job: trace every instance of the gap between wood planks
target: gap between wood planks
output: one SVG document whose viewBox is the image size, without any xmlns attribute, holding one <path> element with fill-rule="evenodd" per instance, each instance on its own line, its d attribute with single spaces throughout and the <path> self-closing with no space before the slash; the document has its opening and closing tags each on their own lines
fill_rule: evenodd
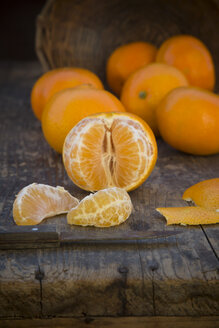
<svg viewBox="0 0 219 328">
<path fill-rule="evenodd" d="M 212 317 L 149 317 L 142 316 L 138 317 L 111 317 L 107 316 L 105 317 L 86 317 L 88 318 L 80 317 L 75 318 L 67 317 L 55 317 L 44 319 L 30 319 L 0 320 L 0 324 L 2 328 L 10 328 L 15 327 L 15 323 L 17 328 L 26 328 L 24 327 L 41 328 L 46 327 L 61 328 L 68 327 L 85 328 L 89 326 L 91 328 L 102 328 L 106 327 L 123 328 L 144 328 L 147 326 L 151 328 L 196 328 L 214 328 L 218 327 L 219 323 L 219 317 L 214 316 Z"/>
<path fill-rule="evenodd" d="M 203 226 L 201 224 L 200 226 L 210 246 L 217 260 L 219 261 L 219 258 L 216 251 L 215 250 L 209 238 L 208 237 L 207 232 L 205 231 Z"/>
</svg>

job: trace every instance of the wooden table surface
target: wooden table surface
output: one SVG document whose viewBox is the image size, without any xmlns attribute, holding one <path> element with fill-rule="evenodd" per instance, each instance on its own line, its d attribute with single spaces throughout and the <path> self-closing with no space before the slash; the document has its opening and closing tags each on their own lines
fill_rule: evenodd
<svg viewBox="0 0 219 328">
<path fill-rule="evenodd" d="M 51 327 L 64 327 L 66 321 L 70 326 L 83 327 L 89 323 L 91 327 L 107 327 L 114 322 L 116 327 L 143 327 L 148 321 L 155 327 L 218 327 L 217 315 L 219 315 L 218 244 L 219 230 L 217 226 L 177 227 L 166 228 L 165 219 L 154 210 L 159 206 L 176 206 L 185 204 L 181 199 L 184 189 L 201 180 L 219 176 L 219 155 L 204 157 L 197 157 L 180 153 L 158 140 L 159 155 L 156 167 L 147 181 L 135 191 L 130 193 L 134 204 L 134 212 L 129 220 L 128 227 L 133 231 L 176 231 L 181 232 L 165 238 L 153 238 L 128 242 L 85 243 L 46 248 L 38 245 L 34 248 L 29 248 L 24 245 L 17 249 L 0 250 L 0 327 L 12 327 L 10 319 L 20 319 L 15 327 L 40 327 L 49 326 L 49 318 L 53 317 Z M 16 193 L 27 184 L 34 182 L 65 186 L 69 191 L 81 198 L 87 193 L 74 186 L 65 173 L 61 159 L 47 144 L 42 135 L 40 124 L 34 117 L 30 108 L 30 93 L 33 83 L 41 73 L 40 65 L 35 62 L 24 63 L 2 62 L 0 66 L 0 155 L 0 201 L 1 219 L 0 228 L 14 229 L 15 225 L 12 218 L 12 206 Z M 44 227 L 65 227 L 65 215 L 54 219 L 46 220 Z M 44 318 L 38 326 L 36 321 L 23 320 L 29 318 Z M 113 317 L 119 317 L 120 325 Z M 185 318 L 179 320 L 180 315 Z"/>
</svg>

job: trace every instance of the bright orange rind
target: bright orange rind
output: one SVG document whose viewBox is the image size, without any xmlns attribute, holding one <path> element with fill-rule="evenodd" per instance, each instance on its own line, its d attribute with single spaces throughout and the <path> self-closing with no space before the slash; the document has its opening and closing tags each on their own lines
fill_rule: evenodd
<svg viewBox="0 0 219 328">
<path fill-rule="evenodd" d="M 200 207 L 193 206 L 190 206 L 186 207 L 175 207 L 157 208 L 156 210 L 165 217 L 167 221 L 167 225 L 175 224 L 188 225 L 210 224 L 212 224 L 219 223 L 219 212 L 218 212 Z"/>
<path fill-rule="evenodd" d="M 70 131 L 79 121 L 88 116 L 96 113 L 105 112 L 127 112 L 122 104 L 114 95 L 107 91 L 93 88 L 88 88 L 84 86 L 81 86 L 63 90 L 55 94 L 46 105 L 42 117 L 42 130 L 45 138 L 51 147 L 61 154 L 65 138 Z"/>
<path fill-rule="evenodd" d="M 215 70 L 213 60 L 211 54 L 203 42 L 193 36 L 189 35 L 176 35 L 164 41 L 157 53 L 156 60 L 158 62 L 169 64 L 174 66 L 183 72 L 186 76 L 188 80 L 190 85 L 210 90 L 214 90 L 215 78 Z"/>
<path fill-rule="evenodd" d="M 57 68 L 49 71 L 43 74 L 36 82 L 33 87 L 31 94 L 31 103 L 33 111 L 36 117 L 41 120 L 42 116 L 45 106 L 52 96 L 58 92 L 65 89 L 69 88 L 73 88 L 82 84 L 86 84 L 98 89 L 103 89 L 103 85 L 99 78 L 92 72 L 86 69 L 75 67 L 66 67 L 64 68 Z"/>
<path fill-rule="evenodd" d="M 219 178 L 214 178 L 216 179 L 211 179 L 202 181 L 188 188 L 184 193 L 182 198 L 187 201 L 193 201 L 196 205 L 214 210 L 215 210 L 219 212 Z"/>
<path fill-rule="evenodd" d="M 176 88 L 188 85 L 187 79 L 182 72 L 175 68 L 175 67 L 160 63 L 153 63 L 139 69 L 130 75 L 127 80 L 126 80 L 121 93 L 121 101 L 125 107 L 127 111 L 134 114 L 139 116 L 146 121 L 156 135 L 159 135 L 159 131 L 157 123 L 156 113 L 156 109 L 159 104 L 164 97 L 172 90 Z"/>
<path fill-rule="evenodd" d="M 120 95 L 124 83 L 129 76 L 138 69 L 142 67 L 147 65 L 155 60 L 157 50 L 155 46 L 147 42 L 132 42 L 121 46 L 115 49 L 107 61 L 106 72 L 107 81 L 111 89 L 118 95 Z"/>
</svg>

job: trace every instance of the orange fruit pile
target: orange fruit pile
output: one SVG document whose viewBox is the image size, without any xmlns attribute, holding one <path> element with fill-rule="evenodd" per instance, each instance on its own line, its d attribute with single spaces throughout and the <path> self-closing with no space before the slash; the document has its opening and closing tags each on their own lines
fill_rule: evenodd
<svg viewBox="0 0 219 328">
<path fill-rule="evenodd" d="M 67 222 L 70 224 L 86 226 L 104 227 L 108 227 L 118 225 L 124 222 L 130 215 L 132 211 L 132 203 L 130 198 L 128 194 L 124 189 L 114 187 L 112 188 L 104 189 L 97 192 L 86 197 L 75 207 L 70 210 L 67 215 Z"/>
<path fill-rule="evenodd" d="M 161 213 L 165 217 L 167 221 L 167 225 L 174 224 L 191 225 L 208 224 L 212 224 L 219 223 L 219 178 L 214 178 L 216 179 L 205 180 L 198 183 L 188 188 L 184 193 L 182 198 L 189 202 L 193 202 L 199 206 L 179 207 L 175 207 L 157 208 L 156 210 Z"/>
<path fill-rule="evenodd" d="M 111 94 L 103 90 L 103 85 L 99 78 L 92 72 L 86 69 L 74 67 L 55 69 L 44 74 L 34 85 L 31 96 L 31 102 L 34 113 L 38 119 L 42 120 L 42 129 L 46 140 L 52 148 L 61 154 L 65 137 L 72 128 L 82 119 L 94 113 L 119 111 L 127 111 L 139 116 L 148 123 L 156 136 L 160 136 L 173 147 L 179 150 L 196 155 L 207 155 L 219 152 L 218 138 L 214 131 L 219 128 L 218 113 L 218 97 L 212 93 L 208 93 L 204 90 L 213 91 L 215 83 L 215 69 L 211 54 L 201 40 L 189 35 L 178 35 L 165 40 L 158 49 L 150 43 L 143 41 L 133 42 L 119 46 L 113 51 L 107 60 L 106 71 L 106 76 L 109 87 L 119 96 L 124 106 Z M 179 104 L 175 102 L 177 91 L 180 97 Z M 174 90 L 180 87 L 189 87 L 180 91 Z M 204 88 L 199 90 L 193 87 Z M 166 108 L 170 108 L 170 113 Z M 176 115 L 180 111 L 180 116 Z"/>
<path fill-rule="evenodd" d="M 78 123 L 70 132 L 66 137 L 63 149 L 63 160 L 66 171 L 69 176 L 76 185 L 83 189 L 91 191 L 98 190 L 115 186 L 129 190 L 135 189 L 144 182 L 152 171 L 156 162 L 157 156 L 157 147 L 155 138 L 149 126 L 142 120 L 138 117 L 128 113 L 102 113 L 87 117 Z"/>
</svg>

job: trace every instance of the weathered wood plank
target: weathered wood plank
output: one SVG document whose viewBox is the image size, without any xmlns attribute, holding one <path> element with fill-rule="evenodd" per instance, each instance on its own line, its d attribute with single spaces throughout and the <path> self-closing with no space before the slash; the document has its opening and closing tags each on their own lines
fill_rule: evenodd
<svg viewBox="0 0 219 328">
<path fill-rule="evenodd" d="M 55 313 L 60 316 L 103 315 L 121 316 L 128 315 L 153 315 L 152 286 L 150 277 L 145 277 L 145 281 L 142 280 L 142 270 L 137 248 L 132 245 L 109 245 L 104 246 L 98 245 L 67 247 L 54 250 L 42 250 L 38 251 L 38 259 L 41 270 L 45 273 L 42 281 L 43 295 L 42 294 L 43 315 L 52 315 Z"/>
<path fill-rule="evenodd" d="M 87 317 L 83 318 L 59 318 L 45 319 L 23 320 L 5 320 L 1 321 L 1 328 L 11 328 L 16 326 L 16 328 L 27 328 L 25 327 L 40 328 L 46 327 L 59 328 L 71 327 L 80 328 L 87 328 L 88 326 L 91 328 L 102 328 L 107 327 L 122 328 L 143 328 L 147 327 L 154 328 L 209 328 L 215 328 L 219 327 L 219 321 L 218 317 L 197 317 L 199 318 L 191 317 L 122 317 L 118 318 L 108 317 Z"/>
<path fill-rule="evenodd" d="M 11 252 L 9 251 L 0 251 L 0 317 L 39 317 L 41 313 L 41 305 L 40 284 L 36 277 L 36 275 L 39 269 L 37 258 L 36 250 L 29 250 L 24 251 Z M 0 320 L 0 328 L 2 326 Z"/>
</svg>

